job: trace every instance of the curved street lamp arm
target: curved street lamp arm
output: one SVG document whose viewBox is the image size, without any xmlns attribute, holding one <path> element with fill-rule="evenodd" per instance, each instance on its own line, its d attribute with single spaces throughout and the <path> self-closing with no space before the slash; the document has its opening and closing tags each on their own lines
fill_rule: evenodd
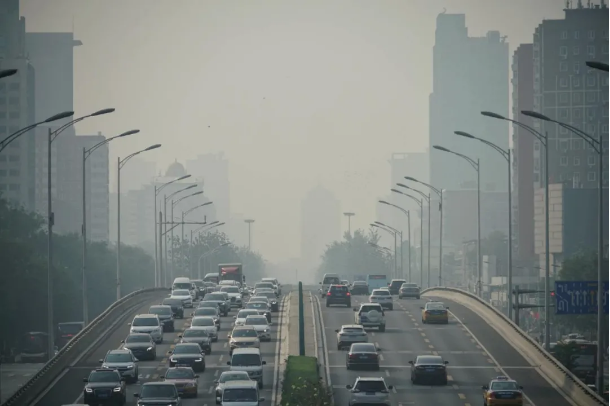
<svg viewBox="0 0 610 406">
<path fill-rule="evenodd" d="M 498 152 L 508 161 L 510 158 L 508 151 L 505 150 L 494 143 L 491 142 L 477 137 L 473 138 L 489 146 L 494 149 Z"/>
<path fill-rule="evenodd" d="M 385 227 L 391 230 L 395 233 L 400 234 L 401 232 L 395 228 L 384 223 L 378 222 L 374 222 L 379 225 Z M 409 213 L 408 210 L 407 213 Z M 408 216 L 410 215 L 408 214 L 407 214 Z"/>
<path fill-rule="evenodd" d="M 216 227 L 218 227 L 225 224 L 224 223 L 223 221 L 222 223 L 217 220 L 208 224 L 203 225 L 194 230 L 194 232 L 197 232 L 202 229 L 206 227 L 210 227 L 206 230 L 203 230 L 206 232 Z"/>
<path fill-rule="evenodd" d="M 161 190 L 167 186 L 175 182 L 189 178 L 192 175 L 184 175 L 184 176 L 174 179 L 161 185 L 156 191 L 156 195 L 158 195 Z"/>
<path fill-rule="evenodd" d="M 3 139 L 0 143 L 0 152 L 5 149 L 8 145 L 21 135 L 37 126 L 42 123 L 36 123 L 19 130 Z"/>
<path fill-rule="evenodd" d="M 185 212 L 184 211 L 184 216 L 185 216 L 194 210 L 198 208 L 212 204 L 212 202 L 206 202 L 204 203 L 191 208 Z"/>
<path fill-rule="evenodd" d="M 423 209 L 423 202 L 421 199 L 417 199 L 417 198 L 407 193 L 403 193 L 403 192 L 396 189 L 391 189 L 391 190 L 396 192 L 397 193 L 405 196 L 410 198 L 416 202 L 420 207 L 420 209 Z M 397 205 L 389 204 L 400 209 L 404 211 L 408 212 L 408 211 L 397 206 L 395 206 Z"/>
<path fill-rule="evenodd" d="M 596 139 L 590 135 L 579 129 L 571 125 L 554 120 L 549 121 L 556 124 L 573 132 L 581 137 L 595 149 L 595 151 L 599 153 L 599 148 L 601 148 L 600 141 Z"/>
<path fill-rule="evenodd" d="M 190 197 L 192 197 L 198 195 L 203 194 L 203 191 L 200 191 L 196 192 L 186 196 L 184 196 L 175 201 L 172 202 L 173 205 L 177 204 L 182 201 Z"/>
<path fill-rule="evenodd" d="M 392 236 L 395 236 L 395 233 L 389 229 L 381 226 L 377 224 L 373 223 L 369 224 L 373 227 L 374 227 L 378 228 L 387 232 Z"/>
<path fill-rule="evenodd" d="M 540 132 L 531 127 L 520 122 L 512 119 L 505 119 L 508 121 L 514 124 L 527 131 L 533 135 L 546 147 L 548 141 L 548 137 Z"/>
<path fill-rule="evenodd" d="M 180 193 L 193 188 L 196 187 L 196 184 L 193 184 L 186 187 L 172 193 L 165 198 L 166 201 L 172 197 Z"/>
<path fill-rule="evenodd" d="M 418 193 L 418 194 L 422 196 L 422 198 L 428 202 L 430 201 L 430 197 L 423 192 L 419 190 L 413 188 L 409 186 L 402 183 L 397 183 L 396 185 L 413 191 Z"/>
<path fill-rule="evenodd" d="M 428 187 L 429 188 L 433 191 L 440 197 L 442 196 L 442 191 L 431 185 L 427 183 L 417 180 L 415 180 L 416 182 Z M 404 178 L 408 179 L 407 177 Z"/>
<path fill-rule="evenodd" d="M 87 116 L 80 117 L 69 122 L 61 126 L 51 133 L 52 135 L 51 142 L 52 142 L 64 131 L 71 126 L 89 117 L 91 117 L 91 115 L 85 115 Z"/>
<path fill-rule="evenodd" d="M 465 160 L 477 171 L 479 170 L 479 165 L 476 161 L 469 157 L 465 155 L 451 150 L 445 149 L 441 150 L 438 151 L 445 152 L 455 155 L 464 159 Z"/>
</svg>

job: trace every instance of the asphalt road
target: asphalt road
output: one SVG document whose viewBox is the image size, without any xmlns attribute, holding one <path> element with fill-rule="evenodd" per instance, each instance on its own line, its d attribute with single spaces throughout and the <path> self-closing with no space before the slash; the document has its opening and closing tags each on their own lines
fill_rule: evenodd
<svg viewBox="0 0 610 406">
<path fill-rule="evenodd" d="M 62 376 L 58 380 L 35 405 L 42 406 L 82 403 L 82 394 L 84 386 L 82 379 L 88 376 L 89 372 L 99 366 L 99 359 L 103 358 L 108 350 L 119 348 L 122 340 L 129 334 L 128 322 L 132 319 L 131 315 L 128 320 L 74 367 L 69 370 Z M 221 328 L 218 342 L 212 343 L 212 353 L 206 356 L 206 372 L 200 373 L 198 398 L 194 399 L 183 399 L 182 406 L 215 406 L 214 381 L 221 373 L 230 367 L 225 363 L 230 360 L 227 335 L 231 330 L 233 325 L 233 317 L 236 313 L 235 308 L 228 316 L 221 318 Z M 176 332 L 170 333 L 164 333 L 164 343 L 157 346 L 157 361 L 139 361 L 139 383 L 128 385 L 127 397 L 128 405 L 135 405 L 134 393 L 138 393 L 140 385 L 145 382 L 158 381 L 167 369 L 168 359 L 167 353 L 179 340 L 178 336 L 190 323 L 190 318 L 175 321 Z M 267 364 L 264 368 L 264 388 L 260 395 L 266 399 L 261 405 L 270 406 L 274 381 L 276 347 L 277 343 L 278 323 L 280 312 L 273 313 L 272 338 L 271 342 L 261 342 L 261 352 Z M 146 313 L 151 304 L 158 304 L 157 302 L 145 305 L 132 315 Z M 190 316 L 191 310 L 185 308 L 185 316 Z"/>
<path fill-rule="evenodd" d="M 40 363 L 28 363 L 24 364 L 18 363 L 13 363 L 11 364 L 4 364 L 0 365 L 0 403 L 2 403 L 15 393 L 19 388 L 36 374 L 44 364 Z"/>
<path fill-rule="evenodd" d="M 345 385 L 352 384 L 358 376 L 382 376 L 394 389 L 392 394 L 394 405 L 427 405 L 461 406 L 478 405 L 482 403 L 482 386 L 495 376 L 506 375 L 518 380 L 525 389 L 526 400 L 525 405 L 552 406 L 566 406 L 570 404 L 556 391 L 501 337 L 476 315 L 467 309 L 452 303 L 446 303 L 458 318 L 451 317 L 448 325 L 437 325 L 421 324 L 421 308 L 427 299 L 399 299 L 395 298 L 394 311 L 386 311 L 386 332 L 382 333 L 375 330 L 369 331 L 369 342 L 374 342 L 380 350 L 381 371 L 348 371 L 345 366 L 346 351 L 336 351 L 336 330 L 345 324 L 354 323 L 354 312 L 352 308 L 336 307 L 327 308 L 321 299 L 322 315 L 326 335 L 331 382 L 333 386 L 336 405 L 347 405 L 350 397 Z M 410 380 L 410 367 L 408 361 L 425 354 L 441 355 L 448 363 L 448 386 L 413 385 Z M 367 296 L 354 296 L 352 306 L 368 301 Z"/>
</svg>

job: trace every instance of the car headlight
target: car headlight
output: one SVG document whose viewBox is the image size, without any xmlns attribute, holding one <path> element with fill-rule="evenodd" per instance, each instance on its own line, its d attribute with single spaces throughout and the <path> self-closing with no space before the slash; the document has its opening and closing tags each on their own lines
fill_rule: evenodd
<svg viewBox="0 0 610 406">
<path fill-rule="evenodd" d="M 133 364 L 129 364 L 126 366 L 127 369 L 131 369 L 135 366 Z"/>
<path fill-rule="evenodd" d="M 153 347 L 149 347 L 148 346 L 147 351 L 152 351 L 153 349 Z"/>
<path fill-rule="evenodd" d="M 177 362 L 175 358 L 170 358 L 170 362 L 175 363 Z"/>
<path fill-rule="evenodd" d="M 271 303 L 272 305 L 276 305 L 278 303 L 276 301 L 272 301 Z"/>
<path fill-rule="evenodd" d="M 232 340 L 230 341 L 230 345 L 235 345 L 236 343 L 236 341 Z"/>
<path fill-rule="evenodd" d="M 109 366 L 105 364 L 102 364 L 102 368 L 107 369 L 109 369 Z"/>
<path fill-rule="evenodd" d="M 94 391 L 90 388 L 85 388 L 85 390 L 87 393 L 91 393 Z"/>
<path fill-rule="evenodd" d="M 195 383 L 190 382 L 185 385 L 187 387 L 195 387 Z"/>
<path fill-rule="evenodd" d="M 269 331 L 269 329 L 265 329 L 264 328 L 263 333 L 268 333 Z"/>
<path fill-rule="evenodd" d="M 121 387 L 116 387 L 112 390 L 115 392 L 119 392 L 121 391 Z"/>
<path fill-rule="evenodd" d="M 203 359 L 202 358 L 198 358 L 193 361 L 197 362 L 202 362 Z"/>
</svg>

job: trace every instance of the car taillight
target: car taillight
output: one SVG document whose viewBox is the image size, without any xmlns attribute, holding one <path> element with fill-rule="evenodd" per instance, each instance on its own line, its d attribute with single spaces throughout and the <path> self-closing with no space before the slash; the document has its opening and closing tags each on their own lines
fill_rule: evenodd
<svg viewBox="0 0 610 406">
<path fill-rule="evenodd" d="M 423 313 L 427 314 L 430 314 L 430 311 L 427 310 Z"/>
<path fill-rule="evenodd" d="M 495 398 L 495 394 L 492 392 L 491 391 L 488 395 L 488 396 L 490 399 L 494 399 Z"/>
<path fill-rule="evenodd" d="M 331 296 L 331 293 L 329 292 L 328 291 L 327 296 Z"/>
<path fill-rule="evenodd" d="M 346 296 L 350 296 L 350 293 L 348 292 L 347 291 Z"/>
<path fill-rule="evenodd" d="M 354 354 L 350 354 L 349 357 L 351 359 L 356 358 L 356 355 Z"/>
<path fill-rule="evenodd" d="M 522 397 L 522 393 L 521 392 L 517 392 L 516 395 L 517 398 L 521 398 Z"/>
</svg>

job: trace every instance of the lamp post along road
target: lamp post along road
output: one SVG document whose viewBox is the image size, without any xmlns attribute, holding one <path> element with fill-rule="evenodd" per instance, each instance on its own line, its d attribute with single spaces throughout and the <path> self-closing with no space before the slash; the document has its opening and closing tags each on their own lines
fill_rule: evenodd
<svg viewBox="0 0 610 406">
<path fill-rule="evenodd" d="M 171 218 L 172 226 L 169 231 L 171 232 L 171 276 L 173 280 L 175 273 L 175 264 L 174 259 L 175 261 L 174 248 L 174 228 L 179 224 L 174 224 L 175 219 L 174 215 L 174 211 L 175 205 L 179 203 L 188 198 L 203 194 L 203 191 L 199 191 L 177 199 L 176 201 L 172 200 L 171 205 Z M 175 194 L 180 192 L 186 190 L 196 187 L 196 185 L 191 185 L 187 187 L 175 193 Z M 182 227 L 184 222 L 184 218 L 182 218 Z M 182 246 L 182 236 L 180 240 Z"/>
<path fill-rule="evenodd" d="M 248 225 L 248 251 L 251 251 L 251 227 L 253 222 L 254 224 L 255 220 L 253 219 L 248 219 L 244 220 Z"/>
<path fill-rule="evenodd" d="M 377 222 L 371 223 L 371 226 L 376 227 L 387 232 L 394 237 L 394 274 L 397 279 L 398 277 L 398 256 L 397 252 L 398 248 L 397 238 L 399 231 L 380 222 L 376 221 Z M 402 264 L 402 245 L 400 250 L 401 258 L 401 266 Z M 401 243 L 402 244 L 402 233 L 401 234 Z M 401 273 L 403 273 L 402 270 L 401 268 Z"/>
<path fill-rule="evenodd" d="M 345 212 L 342 214 L 347 217 L 348 221 L 348 233 L 351 237 L 351 217 L 356 215 L 352 212 Z"/>
</svg>

